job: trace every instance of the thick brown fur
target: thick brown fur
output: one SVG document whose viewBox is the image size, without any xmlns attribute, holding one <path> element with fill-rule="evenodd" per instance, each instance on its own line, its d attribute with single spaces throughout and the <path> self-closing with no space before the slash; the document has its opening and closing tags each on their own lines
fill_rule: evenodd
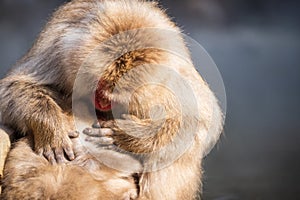
<svg viewBox="0 0 300 200">
<path fill-rule="evenodd" d="M 87 153 L 78 138 L 73 139 L 74 149 L 76 157 L 73 161 L 62 165 L 52 165 L 44 158 L 35 154 L 33 150 L 32 139 L 26 137 L 15 143 L 9 154 L 5 165 L 3 185 L 3 192 L 0 196 L 2 200 L 9 200 L 20 199 L 25 200 L 58 199 L 56 200 L 106 199 L 127 200 L 136 199 L 138 195 L 138 190 L 136 186 L 136 181 L 132 175 L 132 171 L 140 171 L 140 166 L 139 162 L 134 160 L 128 156 L 103 150 L 99 155 L 91 154 Z M 105 166 L 96 158 L 100 156 L 103 157 L 108 156 L 112 159 L 117 159 L 120 165 L 126 164 L 131 166 L 125 171 L 119 171 Z"/>
<path fill-rule="evenodd" d="M 122 119 L 101 122 L 102 126 L 111 128 L 115 133 L 112 137 L 119 148 L 137 154 L 143 154 L 143 162 L 145 170 L 141 177 L 140 183 L 141 191 L 139 199 L 195 199 L 201 187 L 201 160 L 206 151 L 218 140 L 222 127 L 222 115 L 216 99 L 207 85 L 195 70 L 179 29 L 155 3 L 135 0 L 75 0 L 66 4 L 56 11 L 30 51 L 20 60 L 6 78 L 1 81 L 0 91 L 2 95 L 0 99 L 1 110 L 4 124 L 24 134 L 32 133 L 34 137 L 34 147 L 35 151 L 53 161 L 55 156 L 59 161 L 64 150 L 72 160 L 71 142 L 67 133 L 73 130 L 71 105 L 73 86 L 80 67 L 85 66 L 83 73 L 79 72 L 83 81 L 92 80 L 86 84 L 79 84 L 80 90 L 79 96 L 85 96 L 93 92 L 100 78 L 108 83 L 108 88 L 105 92 L 106 97 L 115 102 L 129 105 L 129 115 Z M 167 66 L 184 78 L 192 89 L 197 100 L 197 107 L 187 107 L 188 115 L 183 115 L 171 93 L 158 86 L 147 86 L 154 76 L 161 85 L 166 86 L 175 83 L 180 88 L 180 81 L 161 70 L 150 65 L 160 65 Z M 176 149 L 176 145 L 171 142 L 177 137 L 192 141 L 183 154 L 172 163 L 168 163 L 162 168 L 155 167 L 162 160 L 174 159 L 172 149 Z M 158 104 L 163 105 L 167 114 L 165 120 L 153 120 L 149 113 L 152 107 Z M 183 132 L 178 132 L 182 125 L 184 129 L 193 130 L 193 135 Z M 167 52 L 162 49 L 172 50 L 186 59 L 181 59 L 176 55 Z M 157 153 L 160 149 L 171 143 L 170 149 Z M 117 37 L 107 41 L 110 37 L 128 31 L 129 32 Z M 141 97 L 144 98 L 142 102 L 137 100 Z M 150 31 L 154 28 L 162 31 Z M 137 88 L 145 83 L 145 87 Z M 127 79 L 122 77 L 128 74 Z M 135 94 L 131 93 L 134 88 Z"/>
</svg>

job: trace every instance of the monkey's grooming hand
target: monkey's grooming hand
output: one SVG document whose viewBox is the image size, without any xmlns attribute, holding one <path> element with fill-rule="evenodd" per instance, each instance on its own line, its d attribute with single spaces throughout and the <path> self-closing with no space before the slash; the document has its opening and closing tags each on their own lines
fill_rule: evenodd
<svg viewBox="0 0 300 200">
<path fill-rule="evenodd" d="M 133 115 L 127 114 L 122 114 L 121 117 L 121 119 L 117 119 L 104 121 L 100 121 L 100 126 L 103 128 L 109 128 L 113 130 L 114 131 L 114 135 L 119 134 L 122 130 L 124 131 L 127 133 L 131 133 L 135 130 L 137 130 L 140 128 L 144 128 L 150 125 L 152 121 L 149 119 L 140 119 L 137 117 Z M 134 135 L 138 137 L 140 136 L 138 135 Z M 126 131 L 130 131 L 128 132 L 126 132 Z"/>
<path fill-rule="evenodd" d="M 140 133 L 139 131 L 146 125 L 149 120 L 141 120 L 135 116 L 131 115 L 123 114 L 121 119 L 108 120 L 97 122 L 95 122 L 92 126 L 92 128 L 87 128 L 83 130 L 83 134 L 87 135 L 86 140 L 88 142 L 90 142 L 99 147 L 106 149 L 117 149 L 117 147 L 120 147 L 120 142 L 117 142 L 121 139 L 124 143 L 126 139 L 128 135 L 129 134 L 133 132 L 133 130 L 140 130 L 137 132 Z M 135 131 L 135 135 L 138 137 Z"/>
<path fill-rule="evenodd" d="M 105 121 L 100 121 L 101 127 L 104 128 L 109 128 L 114 132 L 111 136 L 113 139 L 113 144 L 119 149 L 128 152 L 140 154 L 141 153 L 149 153 L 153 152 L 153 146 L 154 142 L 153 141 L 157 140 L 157 134 L 161 128 L 165 120 L 158 120 L 154 121 L 151 119 L 140 119 L 133 115 L 123 114 L 120 119 L 109 120 Z"/>
<path fill-rule="evenodd" d="M 49 135 L 44 134 L 39 137 L 35 138 L 35 151 L 36 151 L 38 155 L 43 156 L 52 164 L 59 164 L 68 162 L 68 160 L 74 160 L 75 156 L 74 154 L 72 142 L 70 138 L 74 138 L 79 136 L 79 132 L 77 131 L 71 131 L 67 132 L 63 131 L 60 131 L 53 134 L 49 137 Z"/>
<path fill-rule="evenodd" d="M 99 122 L 95 122 L 92 126 L 92 128 L 85 128 L 83 131 L 83 133 L 87 136 L 85 140 L 92 143 L 98 147 L 104 148 L 107 149 L 112 149 L 115 147 L 113 143 L 114 143 L 114 141 L 112 137 L 114 133 L 113 132 L 111 129 L 107 128 L 101 128 L 100 124 Z"/>
<path fill-rule="evenodd" d="M 116 140 L 119 136 L 122 137 L 126 135 L 129 135 L 136 138 L 141 138 L 149 136 L 154 132 L 156 131 L 156 127 L 154 123 L 155 122 L 150 119 L 140 119 L 137 117 L 133 115 L 127 114 L 121 114 L 121 119 L 117 119 L 105 121 L 101 121 L 100 124 L 102 128 L 108 128 L 114 131 L 112 137 Z"/>
</svg>

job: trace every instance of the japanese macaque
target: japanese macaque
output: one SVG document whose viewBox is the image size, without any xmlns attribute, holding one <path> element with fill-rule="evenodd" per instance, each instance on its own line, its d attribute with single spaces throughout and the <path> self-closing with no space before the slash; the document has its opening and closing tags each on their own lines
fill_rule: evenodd
<svg viewBox="0 0 300 200">
<path fill-rule="evenodd" d="M 72 178 L 82 173 L 81 164 L 43 168 L 47 159 L 52 163 L 63 163 L 67 160 L 76 160 L 76 150 L 69 136 L 77 136 L 73 115 L 83 117 L 76 103 L 78 99 L 89 99 L 100 123 L 85 131 L 92 136 L 90 140 L 95 146 L 100 141 L 111 139 L 115 149 L 138 159 L 143 167 L 139 180 L 139 199 L 187 199 L 196 199 L 201 187 L 201 159 L 218 139 L 222 129 L 223 118 L 216 98 L 206 83 L 195 70 L 180 30 L 159 7 L 157 3 L 139 0 L 73 0 L 56 11 L 28 53 L 23 57 L 0 83 L 0 105 L 3 123 L 17 132 L 32 137 L 32 145 L 29 140 L 18 143 L 9 156 L 6 168 L 7 174 L 11 174 L 6 180 L 7 189 L 10 184 L 9 179 L 17 178 L 23 173 L 39 177 L 38 172 L 60 177 L 57 172 L 62 169 L 62 174 L 70 174 L 71 179 L 64 179 L 66 185 L 76 181 Z M 23 155 L 22 148 L 27 149 L 28 158 L 36 159 L 36 171 L 31 174 L 20 167 L 24 161 L 17 162 L 18 168 L 13 168 L 14 160 Z M 68 186 L 67 190 L 76 190 L 83 185 L 86 180 L 96 185 L 102 195 L 111 188 L 95 181 L 86 173 L 83 178 L 77 179 L 74 188 Z M 104 182 L 110 180 L 110 172 L 112 177 L 116 176 L 114 171 L 104 169 L 99 174 L 104 173 Z M 47 190 L 65 191 L 62 185 L 52 182 Z M 112 133 L 103 137 L 102 128 L 110 129 Z M 39 157 L 30 150 L 30 146 L 37 153 Z M 114 189 L 118 190 L 122 187 L 117 184 Z M 39 183 L 33 181 L 32 186 Z"/>
</svg>

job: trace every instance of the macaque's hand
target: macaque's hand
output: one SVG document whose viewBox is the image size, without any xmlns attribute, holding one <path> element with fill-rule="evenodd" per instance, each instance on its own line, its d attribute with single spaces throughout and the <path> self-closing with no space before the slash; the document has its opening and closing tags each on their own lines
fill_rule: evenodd
<svg viewBox="0 0 300 200">
<path fill-rule="evenodd" d="M 123 114 L 121 119 L 108 120 L 102 121 L 97 122 L 93 124 L 92 128 L 87 128 L 82 132 L 87 135 L 86 141 L 91 143 L 99 147 L 106 149 L 122 150 L 129 151 L 128 146 L 132 146 L 132 137 L 136 137 L 138 140 L 143 134 L 145 129 L 151 128 L 152 127 L 147 125 L 149 125 L 148 120 L 141 120 L 135 116 L 131 115 L 127 115 Z"/>
<path fill-rule="evenodd" d="M 120 150 L 123 150 L 127 152 L 138 153 L 142 153 L 143 150 L 146 143 L 149 142 L 148 137 L 151 132 L 152 127 L 151 120 L 145 119 L 140 119 L 135 116 L 131 115 L 123 114 L 121 119 L 117 119 L 104 121 L 100 121 L 101 127 L 103 128 L 107 128 L 111 129 L 114 133 L 110 136 L 113 138 L 113 142 L 116 147 Z"/>
<path fill-rule="evenodd" d="M 39 155 L 43 156 L 52 164 L 58 164 L 65 163 L 69 160 L 74 160 L 75 157 L 74 154 L 72 142 L 70 138 L 73 138 L 78 137 L 79 133 L 76 131 L 70 131 L 66 134 L 64 131 L 53 134 L 49 137 L 47 134 L 40 136 L 46 138 L 35 138 L 35 150 Z"/>
<path fill-rule="evenodd" d="M 160 138 L 156 135 L 160 135 L 163 129 L 167 119 L 159 119 L 155 120 L 149 119 L 141 119 L 133 115 L 123 114 L 121 119 L 117 119 L 105 121 L 100 121 L 100 123 L 102 128 L 110 128 L 113 132 L 112 137 L 114 141 L 114 145 L 115 145 L 120 149 L 129 152 L 137 154 L 153 153 L 154 149 L 156 144 L 152 141 L 156 141 Z"/>
<path fill-rule="evenodd" d="M 126 136 L 127 135 L 137 138 L 140 138 L 146 136 L 146 133 L 152 133 L 154 130 L 153 121 L 150 119 L 140 119 L 137 117 L 133 115 L 126 114 L 122 114 L 121 119 L 117 119 L 105 121 L 101 121 L 100 124 L 102 128 L 108 128 L 114 131 L 112 136 L 113 138 Z"/>
<path fill-rule="evenodd" d="M 99 147 L 107 149 L 112 149 L 114 148 L 114 144 L 113 135 L 114 133 L 111 129 L 107 128 L 101 128 L 100 124 L 99 122 L 95 122 L 92 126 L 92 128 L 87 128 L 83 130 L 83 132 L 86 136 L 86 141 L 91 143 Z"/>
</svg>

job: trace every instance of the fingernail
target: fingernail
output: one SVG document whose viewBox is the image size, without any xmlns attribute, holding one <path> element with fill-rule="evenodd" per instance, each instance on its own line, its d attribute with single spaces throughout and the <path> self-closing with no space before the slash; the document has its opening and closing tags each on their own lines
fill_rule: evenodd
<svg viewBox="0 0 300 200">
<path fill-rule="evenodd" d="M 85 128 L 83 131 L 84 134 L 91 134 L 92 133 L 92 129 L 90 128 Z"/>
<path fill-rule="evenodd" d="M 92 127 L 95 128 L 101 128 L 101 126 L 99 122 L 97 120 L 93 125 L 92 123 Z"/>
</svg>

